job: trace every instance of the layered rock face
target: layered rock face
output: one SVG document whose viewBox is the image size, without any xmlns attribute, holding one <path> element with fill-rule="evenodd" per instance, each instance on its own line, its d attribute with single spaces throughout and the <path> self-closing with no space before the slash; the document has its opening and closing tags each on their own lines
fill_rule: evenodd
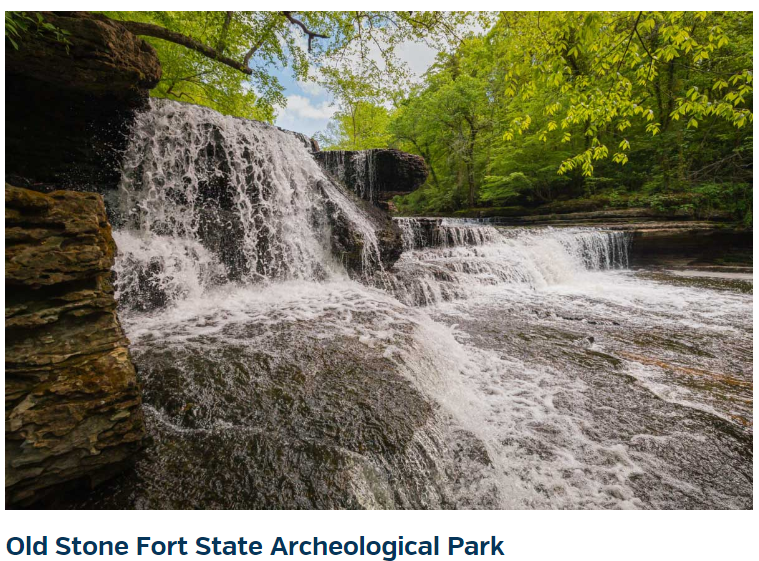
<svg viewBox="0 0 759 561">
<path fill-rule="evenodd" d="M 651 225 L 641 225 L 633 230 L 630 254 L 630 264 L 635 267 L 646 266 L 688 266 L 693 265 L 752 266 L 752 232 L 728 227 L 716 227 L 712 224 L 686 223 L 675 224 L 660 223 Z"/>
<path fill-rule="evenodd" d="M 361 198 L 386 210 L 388 201 L 397 195 L 411 192 L 423 184 L 427 180 L 428 170 L 425 162 L 422 157 L 392 149 L 374 149 L 361 151 L 333 151 L 317 152 L 313 155 L 326 171 L 349 188 Z"/>
<path fill-rule="evenodd" d="M 149 89 L 154 88 L 161 76 L 161 68 L 154 49 L 145 41 L 128 32 L 119 24 L 103 16 L 84 12 L 41 12 L 44 21 L 70 33 L 67 45 L 48 33 L 29 33 L 20 40 L 18 51 L 6 42 L 6 176 L 37 190 L 48 191 L 61 186 L 93 191 L 118 182 L 118 158 L 125 141 L 134 110 L 143 107 L 147 100 Z"/>
<path fill-rule="evenodd" d="M 6 300 L 5 403 L 6 505 L 22 505 L 36 502 L 66 484 L 83 483 L 93 486 L 122 469 L 138 450 L 144 434 L 140 392 L 127 348 L 127 341 L 116 314 L 111 278 L 115 248 L 102 199 L 98 194 L 56 191 L 49 195 L 5 185 L 6 233 Z"/>
</svg>

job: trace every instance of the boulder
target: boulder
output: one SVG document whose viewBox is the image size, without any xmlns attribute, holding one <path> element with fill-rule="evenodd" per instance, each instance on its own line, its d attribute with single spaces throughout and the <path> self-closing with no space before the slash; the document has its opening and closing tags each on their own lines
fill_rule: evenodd
<svg viewBox="0 0 759 561">
<path fill-rule="evenodd" d="M 127 348 L 128 343 L 118 320 L 111 278 L 115 248 L 102 199 L 99 194 L 62 191 L 45 194 L 5 185 L 6 238 L 5 463 L 6 506 L 32 504 L 67 486 L 78 484 L 94 485 L 118 472 L 134 457 L 144 433 L 141 394 Z"/>
<path fill-rule="evenodd" d="M 23 178 L 23 185 L 44 192 L 61 186 L 89 190 L 105 185 L 115 185 L 119 177 L 118 162 L 134 112 L 147 102 L 148 93 L 160 80 L 161 68 L 154 49 L 145 41 L 129 32 L 120 24 L 101 15 L 84 12 L 39 12 L 45 22 L 69 33 L 67 43 L 60 42 L 52 33 L 29 32 L 18 41 L 18 51 L 6 40 L 6 178 Z"/>
<path fill-rule="evenodd" d="M 363 199 L 372 203 L 386 210 L 388 201 L 397 195 L 411 192 L 427 181 L 428 169 L 422 157 L 393 149 L 373 149 L 361 151 L 331 151 L 315 152 L 314 157 L 327 172 Z"/>
</svg>

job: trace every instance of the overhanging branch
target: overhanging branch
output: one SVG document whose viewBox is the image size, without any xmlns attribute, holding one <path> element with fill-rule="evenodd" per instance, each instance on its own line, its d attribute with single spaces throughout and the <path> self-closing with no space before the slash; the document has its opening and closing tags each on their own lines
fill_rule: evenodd
<svg viewBox="0 0 759 561">
<path fill-rule="evenodd" d="M 132 21 L 122 21 L 117 21 L 129 31 L 137 35 L 152 37 L 162 39 L 185 47 L 200 53 L 207 57 L 248 75 L 252 75 L 252 70 L 247 65 L 234 60 L 225 56 L 215 49 L 196 40 L 188 36 L 172 31 L 160 26 L 147 23 Z"/>
<path fill-rule="evenodd" d="M 246 53 L 242 62 L 233 59 L 224 55 L 227 34 L 232 18 L 232 12 L 226 12 L 225 18 L 217 48 L 211 47 L 186 35 L 172 31 L 161 26 L 143 22 L 118 20 L 120 24 L 133 34 L 157 38 L 180 45 L 195 51 L 209 58 L 248 75 L 252 75 L 253 71 L 249 66 L 250 59 L 263 44 L 277 21 L 271 21 L 264 30 L 259 39 Z M 312 31 L 301 21 L 292 15 L 290 11 L 281 12 L 290 23 L 299 27 L 308 36 L 308 52 L 312 51 L 312 42 L 314 38 L 326 38 L 330 36 Z"/>
<path fill-rule="evenodd" d="M 308 51 L 311 52 L 312 48 L 312 42 L 313 38 L 322 38 L 327 39 L 330 37 L 328 35 L 320 34 L 312 31 L 308 29 L 306 25 L 301 21 L 292 16 L 292 12 L 288 11 L 283 11 L 282 13 L 287 19 L 290 23 L 299 26 L 308 37 Z"/>
</svg>

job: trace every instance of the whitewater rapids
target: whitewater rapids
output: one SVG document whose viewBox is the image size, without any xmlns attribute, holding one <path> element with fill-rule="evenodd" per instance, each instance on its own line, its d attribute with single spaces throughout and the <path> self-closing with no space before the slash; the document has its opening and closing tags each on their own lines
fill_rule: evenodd
<svg viewBox="0 0 759 561">
<path fill-rule="evenodd" d="M 87 500 L 86 506 L 145 508 L 752 508 L 752 281 L 723 279 L 706 285 L 699 279 L 628 268 L 629 239 L 625 233 L 583 228 L 503 228 L 452 219 L 442 221 L 430 240 L 417 219 L 399 219 L 406 250 L 394 267 L 360 283 L 349 278 L 343 266 L 329 255 L 326 226 L 318 220 L 328 198 L 366 235 L 366 260 L 376 259 L 370 226 L 334 185 L 316 197 L 307 186 L 328 181 L 297 137 L 264 125 L 224 117 L 201 108 L 155 101 L 152 110 L 140 119 L 127 153 L 119 201 L 124 213 L 114 234 L 120 252 L 116 267 L 120 314 L 143 385 L 148 428 L 153 442 L 130 475 Z M 224 156 L 235 190 L 227 210 L 230 221 L 240 224 L 242 261 L 234 275 L 218 250 L 204 241 L 200 217 L 203 188 L 208 182 L 208 145 Z M 146 270 L 165 296 L 160 308 L 147 310 L 135 305 L 144 294 Z"/>
</svg>

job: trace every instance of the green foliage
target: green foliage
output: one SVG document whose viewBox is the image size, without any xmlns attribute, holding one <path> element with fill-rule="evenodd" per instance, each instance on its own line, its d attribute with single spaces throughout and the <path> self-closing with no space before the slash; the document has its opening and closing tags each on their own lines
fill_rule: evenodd
<svg viewBox="0 0 759 561">
<path fill-rule="evenodd" d="M 59 28 L 49 22 L 45 21 L 43 16 L 39 13 L 34 13 L 34 16 L 30 16 L 25 12 L 5 11 L 5 37 L 17 51 L 19 48 L 19 42 L 22 42 L 25 34 L 32 33 L 46 35 L 65 45 L 68 53 L 70 42 L 68 38 L 71 32 Z"/>
<path fill-rule="evenodd" d="M 251 77 L 180 45 L 160 39 L 144 37 L 156 50 L 163 69 L 162 79 L 151 94 L 156 97 L 163 97 L 207 106 L 226 114 L 272 122 L 275 117 L 275 105 L 285 105 L 283 88 L 277 79 L 271 76 L 266 66 L 276 64 L 291 65 L 294 75 L 305 76 L 307 68 L 304 51 L 296 43 L 294 35 L 280 42 L 269 25 L 272 19 L 269 12 L 238 12 L 224 32 L 226 12 L 186 12 L 150 11 L 145 12 L 104 12 L 108 17 L 155 24 L 190 37 L 202 43 L 213 47 L 232 58 L 242 60 L 246 52 L 255 41 L 263 38 Z"/>
<path fill-rule="evenodd" d="M 517 171 L 506 176 L 485 176 L 481 187 L 479 201 L 485 203 L 490 203 L 496 206 L 504 206 L 516 202 L 523 197 L 533 189 L 533 182 L 523 173 Z"/>
<path fill-rule="evenodd" d="M 425 41 L 441 47 L 455 37 L 456 30 L 468 20 L 468 12 L 367 12 L 331 11 L 293 12 L 265 11 L 204 12 L 182 11 L 178 12 L 151 11 L 147 12 L 105 12 L 110 18 L 155 24 L 198 41 L 226 57 L 247 65 L 252 71 L 250 76 L 176 43 L 150 37 L 145 37 L 157 50 L 163 69 L 163 76 L 153 95 L 209 106 L 223 113 L 273 122 L 277 108 L 286 105 L 283 87 L 270 70 L 275 67 L 291 69 L 293 79 L 305 81 L 317 78 L 329 84 L 329 77 L 356 70 L 375 90 L 395 84 L 396 90 L 406 82 L 408 73 L 395 54 L 397 46 L 407 41 Z M 379 60 L 367 55 L 373 48 L 380 52 Z"/>
<path fill-rule="evenodd" d="M 398 103 L 389 126 L 393 144 L 425 157 L 432 172 L 428 183 L 437 195 L 399 197 L 397 205 L 402 212 L 420 214 L 439 211 L 441 199 L 460 208 L 486 205 L 535 206 L 584 201 L 596 208 L 642 206 L 703 216 L 719 210 L 750 222 L 753 146 L 752 125 L 753 27 L 750 12 L 502 12 L 484 36 L 468 36 L 453 53 L 441 54 L 420 85 Z M 510 186 L 511 174 L 523 174 L 530 185 Z"/>
<path fill-rule="evenodd" d="M 694 187 L 693 192 L 695 196 L 694 208 L 699 215 L 708 218 L 716 211 L 723 210 L 740 217 L 745 226 L 752 227 L 752 220 L 753 192 L 752 185 L 747 183 L 723 183 L 707 182 Z"/>
<path fill-rule="evenodd" d="M 344 105 L 344 109 L 336 112 L 325 131 L 318 133 L 315 137 L 323 149 L 350 150 L 361 150 L 387 147 L 391 139 L 387 130 L 390 119 L 390 111 L 383 106 L 366 101 L 356 101 L 356 102 Z"/>
<path fill-rule="evenodd" d="M 491 34 L 506 38 L 498 43 L 506 78 L 505 91 L 509 101 L 526 101 L 540 96 L 545 99 L 541 113 L 550 120 L 536 132 L 546 142 L 550 135 L 560 135 L 562 142 L 570 142 L 574 131 L 583 135 L 585 147 L 562 162 L 559 174 L 578 169 L 585 176 L 593 175 L 595 161 L 606 159 L 613 152 L 612 161 L 626 164 L 631 144 L 624 133 L 636 124 L 653 137 L 683 118 L 688 129 L 696 129 L 704 119 L 723 120 L 739 129 L 754 120 L 748 99 L 752 91 L 752 48 L 745 44 L 745 34 L 751 32 L 751 15 L 746 13 L 668 12 L 535 12 L 526 14 L 503 13 Z M 529 110 L 517 114 L 504 134 L 506 141 L 526 130 L 538 114 Z M 735 59 L 736 45 L 743 52 Z"/>
</svg>

